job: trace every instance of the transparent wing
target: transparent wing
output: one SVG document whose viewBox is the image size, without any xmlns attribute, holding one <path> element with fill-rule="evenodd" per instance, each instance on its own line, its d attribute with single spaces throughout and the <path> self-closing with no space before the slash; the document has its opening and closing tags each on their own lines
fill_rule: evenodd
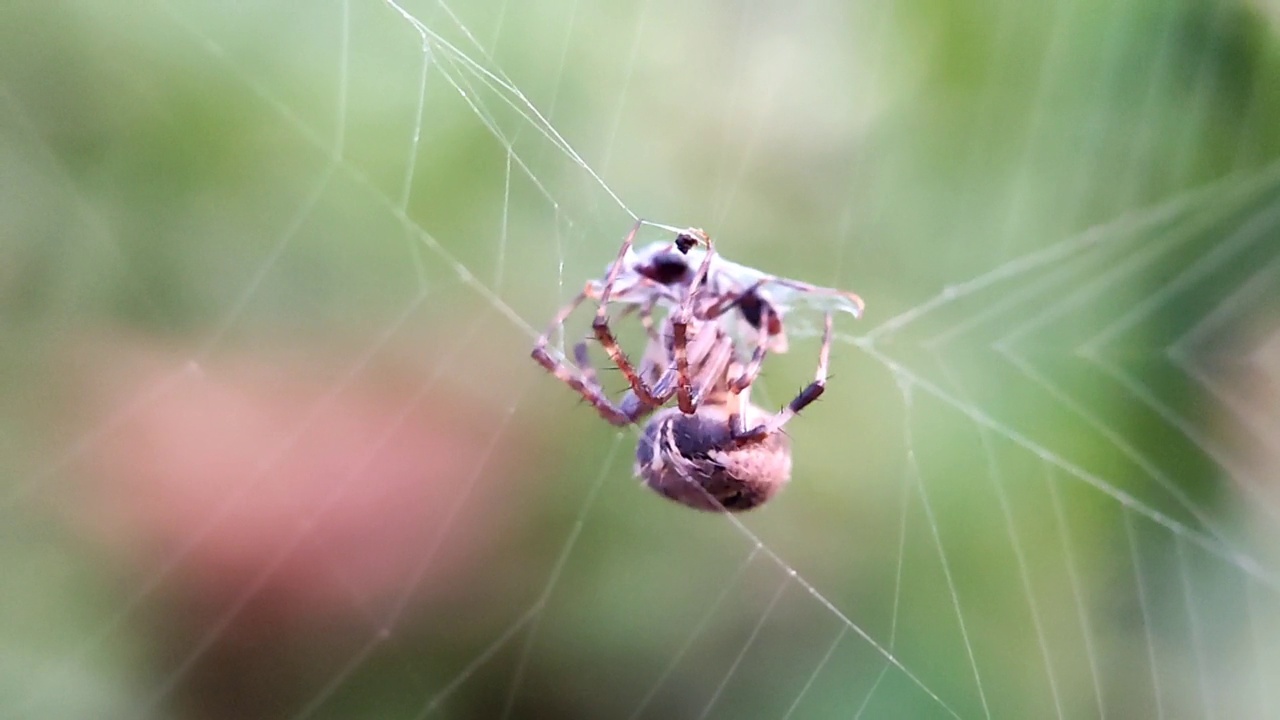
<svg viewBox="0 0 1280 720">
<path fill-rule="evenodd" d="M 774 275 L 726 259 L 718 253 L 713 259 L 706 283 L 717 293 L 743 290 L 754 285 L 758 287 L 758 292 L 782 314 L 792 309 L 801 307 L 819 312 L 846 313 L 856 318 L 862 317 L 865 304 L 857 294 L 847 291 L 815 285 Z M 637 250 L 631 250 L 622 259 L 624 267 L 609 301 L 620 304 L 639 304 L 659 295 L 658 304 L 666 306 L 679 301 L 678 294 L 639 277 L 633 267 L 660 252 L 673 252 L 676 246 L 673 242 L 656 242 Z M 700 265 L 708 251 L 703 247 L 695 245 L 685 253 L 692 268 Z M 598 292 L 601 281 L 593 281 L 590 286 Z M 611 266 L 605 266 L 607 274 Z"/>
<path fill-rule="evenodd" d="M 713 259 L 712 273 L 717 284 L 732 285 L 742 289 L 755 285 L 762 296 L 784 314 L 791 309 L 801 307 L 822 312 L 844 312 L 858 319 L 863 315 L 865 303 L 857 294 L 847 291 L 815 285 L 766 273 L 751 267 L 727 260 L 721 254 Z M 706 251 L 700 248 L 689 250 L 690 263 L 699 263 Z"/>
</svg>

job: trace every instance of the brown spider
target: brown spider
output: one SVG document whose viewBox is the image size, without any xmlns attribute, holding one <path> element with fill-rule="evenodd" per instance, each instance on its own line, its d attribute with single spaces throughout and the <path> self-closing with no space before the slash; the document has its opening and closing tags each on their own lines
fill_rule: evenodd
<svg viewBox="0 0 1280 720">
<path fill-rule="evenodd" d="M 861 314 L 862 302 L 855 295 L 766 275 L 720 259 L 703 230 L 682 230 L 671 244 L 657 243 L 636 254 L 632 240 L 643 223 L 637 221 L 602 281 L 593 281 L 557 314 L 547 332 L 538 338 L 531 355 L 539 364 L 579 393 L 606 420 L 617 426 L 630 425 L 657 411 L 645 427 L 636 452 L 636 472 L 648 486 L 668 498 L 697 509 L 741 511 L 763 504 L 788 482 L 791 469 L 790 440 L 781 430 L 789 420 L 824 393 L 832 329 L 831 309 L 827 311 L 816 377 L 781 412 L 769 413 L 749 402 L 750 389 L 769 349 L 786 350 L 779 307 L 763 289 L 773 283 L 792 290 L 846 298 L 854 314 Z M 591 365 L 585 342 L 574 346 L 575 365 L 552 357 L 548 350 L 549 337 L 587 297 L 598 301 L 592 333 L 630 385 L 618 404 L 610 400 Z M 650 339 L 638 370 L 617 343 L 606 315 L 610 302 L 637 309 Z M 754 351 L 744 364 L 725 318 L 735 308 L 754 336 Z M 660 332 L 653 327 L 652 310 L 661 304 L 667 311 Z M 706 249 L 700 258 L 690 250 L 699 244 Z M 675 396 L 677 407 L 662 408 Z"/>
</svg>

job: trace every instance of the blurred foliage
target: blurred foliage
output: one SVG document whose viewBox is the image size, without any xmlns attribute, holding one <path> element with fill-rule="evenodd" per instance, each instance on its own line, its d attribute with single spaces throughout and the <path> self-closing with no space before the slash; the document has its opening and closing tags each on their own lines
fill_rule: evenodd
<svg viewBox="0 0 1280 720">
<path fill-rule="evenodd" d="M 1228 0 L 862 3 L 492 2 L 404 4 L 427 36 L 386 3 L 20 2 L 0 6 L 0 486 L 4 496 L 0 708 L 29 717 L 447 717 L 850 717 L 866 699 L 865 717 L 1024 716 L 1148 716 L 1201 703 L 1223 717 L 1280 712 L 1253 684 L 1278 672 L 1275 589 L 1265 541 L 1274 528 L 1247 511 L 1275 491 L 1210 449 L 1223 421 L 1204 389 L 1158 355 L 1199 326 L 1200 313 L 1247 287 L 1275 258 L 1275 160 L 1280 151 L 1280 55 L 1269 5 Z M 870 310 L 860 325 L 842 317 L 827 397 L 794 423 L 795 483 L 778 501 L 736 523 L 658 502 L 629 479 L 634 433 L 616 434 L 525 357 L 534 332 L 614 255 L 633 213 L 665 223 L 706 227 L 735 261 L 861 293 Z M 755 399 L 776 406 L 811 376 L 817 343 L 798 317 L 792 353 L 771 358 Z M 1081 351 L 1155 292 L 1170 293 L 1102 356 L 1144 380 L 1162 415 Z M 1004 268 L 1009 278 L 965 294 L 874 346 L 846 341 L 964 281 Z M 1264 301 L 1212 338 L 1220 353 L 1243 353 L 1276 319 Z M 1095 235 L 1097 248 L 1040 265 L 1019 258 Z M 1014 327 L 1036 378 L 998 352 Z M 1180 283 L 1187 267 L 1220 251 L 1207 278 Z M 919 678 L 889 665 L 863 632 Z"/>
</svg>

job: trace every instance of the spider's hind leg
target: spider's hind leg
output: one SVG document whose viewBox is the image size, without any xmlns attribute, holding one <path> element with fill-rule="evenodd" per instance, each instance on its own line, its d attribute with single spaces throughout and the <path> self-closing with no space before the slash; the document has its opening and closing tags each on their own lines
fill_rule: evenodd
<svg viewBox="0 0 1280 720">
<path fill-rule="evenodd" d="M 735 442 L 740 445 L 758 443 L 777 432 L 806 407 L 818 399 L 824 393 L 828 372 L 829 358 L 832 333 L 832 317 L 829 312 L 825 318 L 825 325 L 818 366 L 814 381 L 801 390 L 786 407 L 765 421 L 748 430 L 733 428 Z M 741 420 L 730 420 L 741 424 Z"/>
</svg>

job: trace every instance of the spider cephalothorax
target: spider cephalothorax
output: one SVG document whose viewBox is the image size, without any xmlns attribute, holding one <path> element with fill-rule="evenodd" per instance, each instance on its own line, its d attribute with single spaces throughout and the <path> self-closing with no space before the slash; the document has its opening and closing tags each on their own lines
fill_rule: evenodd
<svg viewBox="0 0 1280 720">
<path fill-rule="evenodd" d="M 828 307 L 816 378 L 779 412 L 771 414 L 749 403 L 750 389 L 768 352 L 786 350 L 781 304 L 769 295 L 775 288 L 833 298 L 852 314 L 861 315 L 862 301 L 855 295 L 773 276 L 720 259 L 706 233 L 693 229 L 679 232 L 672 243 L 656 243 L 636 252 L 632 244 L 641 223 L 636 223 L 603 280 L 589 282 L 582 293 L 558 313 L 549 330 L 537 339 L 532 355 L 539 364 L 581 394 L 605 420 L 620 426 L 634 423 L 657 411 L 646 425 L 637 449 L 636 471 L 652 489 L 671 499 L 701 510 L 747 510 L 765 502 L 790 479 L 790 444 L 781 427 L 824 392 L 832 328 L 831 311 Z M 592 333 L 630 385 L 618 403 L 611 402 L 592 368 L 584 342 L 574 346 L 575 365 L 553 358 L 547 348 L 551 333 L 588 297 L 598 301 Z M 650 339 L 639 367 L 635 367 L 614 338 L 607 312 L 611 302 L 638 311 Z M 733 311 L 746 326 L 753 350 L 745 361 L 727 319 Z M 666 311 L 661 328 L 654 329 L 652 314 L 656 307 Z M 675 396 L 677 407 L 663 408 Z"/>
</svg>

